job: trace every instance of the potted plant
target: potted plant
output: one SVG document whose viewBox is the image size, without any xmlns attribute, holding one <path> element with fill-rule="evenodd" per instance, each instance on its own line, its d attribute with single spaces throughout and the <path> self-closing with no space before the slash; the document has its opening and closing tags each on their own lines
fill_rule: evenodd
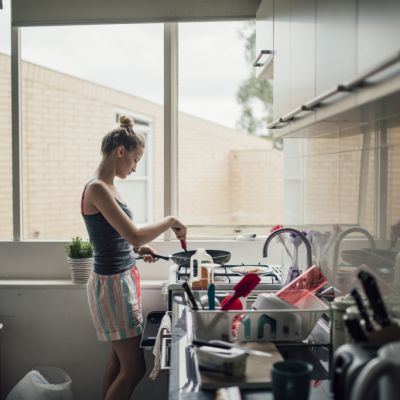
<svg viewBox="0 0 400 400">
<path fill-rule="evenodd" d="M 89 240 L 83 240 L 81 237 L 77 236 L 65 245 L 65 249 L 67 256 L 67 261 L 71 275 L 73 283 L 87 283 L 90 273 L 93 268 L 93 248 Z"/>
</svg>

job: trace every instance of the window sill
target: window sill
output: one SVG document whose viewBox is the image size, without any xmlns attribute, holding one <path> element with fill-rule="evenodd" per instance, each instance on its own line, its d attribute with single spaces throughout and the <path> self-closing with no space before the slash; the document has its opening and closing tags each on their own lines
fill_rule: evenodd
<svg viewBox="0 0 400 400">
<path fill-rule="evenodd" d="M 0 288 L 56 288 L 66 288 L 79 289 L 86 288 L 86 284 L 76 284 L 69 280 L 8 280 L 4 279 L 0 281 Z M 141 280 L 141 289 L 160 289 L 164 281 L 160 280 Z"/>
</svg>

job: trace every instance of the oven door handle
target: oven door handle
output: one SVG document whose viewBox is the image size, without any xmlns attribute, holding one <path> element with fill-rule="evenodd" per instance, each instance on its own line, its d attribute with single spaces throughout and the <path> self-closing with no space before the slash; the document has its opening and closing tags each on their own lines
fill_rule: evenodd
<svg viewBox="0 0 400 400">
<path fill-rule="evenodd" d="M 170 368 L 170 355 L 169 357 L 170 352 L 171 338 L 171 334 L 165 332 L 169 332 L 165 329 L 163 329 L 161 333 L 161 344 L 160 365 L 160 370 L 169 370 Z"/>
</svg>

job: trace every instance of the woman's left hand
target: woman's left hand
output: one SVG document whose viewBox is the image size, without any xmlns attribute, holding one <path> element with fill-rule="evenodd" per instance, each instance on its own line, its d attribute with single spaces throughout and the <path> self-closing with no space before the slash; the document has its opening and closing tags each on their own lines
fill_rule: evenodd
<svg viewBox="0 0 400 400">
<path fill-rule="evenodd" d="M 158 258 L 154 255 L 156 254 L 155 250 L 151 247 L 146 245 L 142 245 L 139 249 L 136 249 L 136 251 L 139 255 L 144 256 L 143 259 L 146 262 L 154 262 L 158 260 Z"/>
</svg>

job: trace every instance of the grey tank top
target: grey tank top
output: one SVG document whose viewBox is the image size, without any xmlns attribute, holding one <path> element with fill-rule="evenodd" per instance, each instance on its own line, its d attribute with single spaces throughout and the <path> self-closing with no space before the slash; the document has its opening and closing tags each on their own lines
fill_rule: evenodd
<svg viewBox="0 0 400 400">
<path fill-rule="evenodd" d="M 104 275 L 110 275 L 119 273 L 129 269 L 136 264 L 132 245 L 127 241 L 117 232 L 100 212 L 95 214 L 89 215 L 84 214 L 83 207 L 86 185 L 82 194 L 81 207 L 81 213 L 83 217 L 89 237 L 94 249 L 94 272 Z M 130 210 L 127 206 L 116 199 L 119 205 L 132 221 L 132 214 Z"/>
</svg>

